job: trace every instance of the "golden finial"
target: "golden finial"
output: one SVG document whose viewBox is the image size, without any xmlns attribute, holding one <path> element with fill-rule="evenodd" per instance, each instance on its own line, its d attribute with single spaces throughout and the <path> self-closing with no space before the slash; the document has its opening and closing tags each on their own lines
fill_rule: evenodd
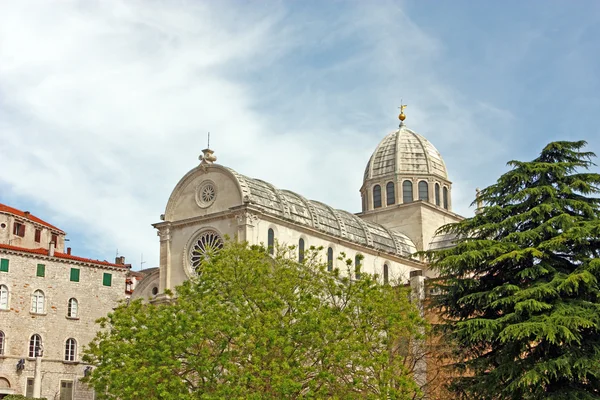
<svg viewBox="0 0 600 400">
<path fill-rule="evenodd" d="M 403 104 L 402 105 L 402 101 L 401 101 L 401 105 L 402 106 L 398 107 L 401 111 L 398 117 L 401 122 L 401 124 L 406 119 L 406 115 L 404 113 L 404 109 L 408 106 Z"/>
</svg>

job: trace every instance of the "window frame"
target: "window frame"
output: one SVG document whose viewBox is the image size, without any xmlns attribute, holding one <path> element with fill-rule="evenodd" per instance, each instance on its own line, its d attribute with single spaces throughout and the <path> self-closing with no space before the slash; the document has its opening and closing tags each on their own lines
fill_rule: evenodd
<svg viewBox="0 0 600 400">
<path fill-rule="evenodd" d="M 331 272 L 332 270 L 333 272 L 333 249 L 332 247 L 328 247 L 327 254 L 327 271 Z"/>
<path fill-rule="evenodd" d="M 300 238 L 298 242 L 298 262 L 302 263 L 304 261 L 305 251 L 305 240 L 302 238 Z"/>
<path fill-rule="evenodd" d="M 76 268 L 72 267 L 70 270 L 70 274 L 69 279 L 70 282 L 80 282 L 80 268 Z"/>
<path fill-rule="evenodd" d="M 440 184 L 436 182 L 434 188 L 435 205 L 438 206 L 442 205 L 441 204 L 440 197 Z"/>
<path fill-rule="evenodd" d="M 36 267 L 36 277 L 45 277 L 45 264 L 38 263 Z"/>
<path fill-rule="evenodd" d="M 36 243 L 40 243 L 41 241 L 41 236 L 42 230 L 38 228 L 36 228 L 35 231 L 34 240 Z"/>
<path fill-rule="evenodd" d="M 14 221 L 13 224 L 13 235 L 21 237 L 24 237 L 25 235 L 25 224 L 17 221 Z"/>
<path fill-rule="evenodd" d="M 444 186 L 442 191 L 443 193 L 443 208 L 447 210 L 449 209 L 449 191 L 447 187 L 445 186 Z"/>
<path fill-rule="evenodd" d="M 0 259 L 0 272 L 9 272 L 10 259 L 1 258 Z"/>
<path fill-rule="evenodd" d="M 60 380 L 59 395 L 59 399 L 62 400 L 71 400 L 73 399 L 74 389 L 74 384 L 73 380 Z M 63 388 L 65 388 L 65 392 L 63 394 Z"/>
<path fill-rule="evenodd" d="M 362 260 L 364 257 L 359 253 L 355 255 L 354 266 L 354 276 L 356 280 L 360 279 L 361 277 L 361 272 Z"/>
<path fill-rule="evenodd" d="M 36 358 L 38 353 L 36 350 L 42 348 L 42 343 L 43 343 L 41 335 L 40 335 L 36 333 L 30 336 L 28 352 L 28 358 Z M 42 351 L 42 355 L 43 357 L 43 353 Z"/>
<path fill-rule="evenodd" d="M 384 263 L 383 268 L 383 283 L 384 285 L 388 285 L 389 283 L 389 265 L 386 263 Z"/>
<path fill-rule="evenodd" d="M 383 205 L 382 198 L 381 187 L 378 183 L 377 185 L 374 185 L 372 190 L 373 194 L 373 208 L 381 208 Z"/>
<path fill-rule="evenodd" d="M 0 356 L 4 355 L 5 351 L 6 341 L 6 335 L 4 331 L 0 330 Z"/>
<path fill-rule="evenodd" d="M 429 185 L 427 181 L 423 180 L 422 180 L 418 182 L 418 199 L 422 201 L 429 201 Z"/>
<path fill-rule="evenodd" d="M 270 255 L 274 255 L 274 246 L 275 234 L 273 229 L 271 228 L 268 229 L 267 246 L 268 252 Z"/>
<path fill-rule="evenodd" d="M 104 274 L 103 272 L 103 277 L 102 282 L 103 286 L 107 287 L 111 287 L 112 285 L 112 274 L 110 273 L 105 272 Z"/>
<path fill-rule="evenodd" d="M 4 284 L 0 284 L 0 310 L 9 310 L 9 300 L 10 292 L 8 286 Z"/>
<path fill-rule="evenodd" d="M 30 312 L 34 314 L 44 314 L 45 312 L 45 294 L 41 289 L 37 289 L 32 293 L 31 298 L 31 307 Z M 41 311 L 40 308 L 40 303 L 41 305 Z"/>
<path fill-rule="evenodd" d="M 413 183 L 411 180 L 403 180 L 402 185 L 403 203 L 409 203 L 414 202 L 414 198 Z"/>
<path fill-rule="evenodd" d="M 77 341 L 73 338 L 68 338 L 65 343 L 65 348 L 64 359 L 62 359 L 66 362 L 76 362 L 77 358 Z"/>
<path fill-rule="evenodd" d="M 78 301 L 76 298 L 72 297 L 73 298 L 69 298 L 67 306 L 67 317 L 73 319 L 78 319 L 78 315 L 79 307 Z"/>
<path fill-rule="evenodd" d="M 396 203 L 395 198 L 395 183 L 391 181 L 386 184 L 386 205 L 388 206 L 393 205 Z"/>
</svg>

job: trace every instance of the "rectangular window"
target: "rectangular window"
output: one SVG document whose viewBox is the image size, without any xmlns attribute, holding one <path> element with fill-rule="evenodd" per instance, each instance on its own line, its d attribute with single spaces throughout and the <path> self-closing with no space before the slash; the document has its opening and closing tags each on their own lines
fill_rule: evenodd
<svg viewBox="0 0 600 400">
<path fill-rule="evenodd" d="M 13 229 L 13 234 L 18 236 L 23 237 L 25 236 L 25 225 L 18 222 L 14 222 Z"/>
<path fill-rule="evenodd" d="M 33 396 L 33 387 L 34 379 L 32 378 L 27 378 L 26 395 L 27 398 L 32 398 Z"/>
<path fill-rule="evenodd" d="M 7 259 L 0 259 L 0 272 L 8 272 L 9 270 L 9 260 Z"/>
<path fill-rule="evenodd" d="M 43 264 L 37 264 L 37 268 L 36 275 L 38 277 L 45 277 L 45 265 Z"/>
<path fill-rule="evenodd" d="M 35 232 L 35 241 L 36 243 L 40 243 L 41 241 L 41 231 L 40 229 L 36 229 Z"/>
<path fill-rule="evenodd" d="M 54 242 L 57 247 L 58 245 L 58 239 L 57 235 L 53 234 L 51 238 L 51 242 Z"/>
<path fill-rule="evenodd" d="M 80 270 L 77 268 L 71 268 L 70 273 L 70 281 L 75 282 L 79 282 L 80 276 Z"/>
<path fill-rule="evenodd" d="M 103 276 L 103 285 L 106 286 L 111 286 L 112 280 L 112 274 L 108 273 L 104 273 Z"/>
<path fill-rule="evenodd" d="M 61 381 L 60 392 L 60 400 L 72 400 L 73 398 L 73 381 Z"/>
</svg>

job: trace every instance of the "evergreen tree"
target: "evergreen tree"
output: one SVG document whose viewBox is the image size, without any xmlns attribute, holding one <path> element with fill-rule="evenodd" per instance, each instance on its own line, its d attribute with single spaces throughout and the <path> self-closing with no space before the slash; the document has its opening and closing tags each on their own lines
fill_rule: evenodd
<svg viewBox="0 0 600 400">
<path fill-rule="evenodd" d="M 512 170 L 501 176 L 495 184 L 483 190 L 478 199 L 484 204 L 474 217 L 441 228 L 440 233 L 456 235 L 456 247 L 426 253 L 440 275 L 440 293 L 433 301 L 443 317 L 442 332 L 457 345 L 454 365 L 460 373 L 449 387 L 463 399 L 600 399 L 600 258 L 600 199 L 593 196 L 599 193 L 600 175 L 587 171 L 592 165 L 593 153 L 582 151 L 586 142 L 563 142 L 548 143 L 538 158 L 530 162 L 511 161 Z"/>
</svg>

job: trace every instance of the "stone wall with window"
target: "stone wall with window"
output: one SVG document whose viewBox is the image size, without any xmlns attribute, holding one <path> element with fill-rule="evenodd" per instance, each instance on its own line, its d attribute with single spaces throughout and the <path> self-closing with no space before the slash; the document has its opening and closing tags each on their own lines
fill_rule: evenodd
<svg viewBox="0 0 600 400">
<path fill-rule="evenodd" d="M 17 394 L 27 394 L 33 381 L 36 352 L 43 350 L 42 363 L 42 397 L 51 398 L 81 399 L 92 398 L 92 394 L 78 380 L 84 376 L 87 365 L 81 362 L 82 350 L 96 334 L 98 327 L 95 321 L 109 312 L 125 297 L 125 285 L 128 269 L 123 265 L 102 262 L 84 261 L 54 257 L 25 250 L 21 251 L 0 247 L 0 378 L 10 383 L 10 390 Z M 67 397 L 59 397 L 62 392 Z"/>
</svg>

